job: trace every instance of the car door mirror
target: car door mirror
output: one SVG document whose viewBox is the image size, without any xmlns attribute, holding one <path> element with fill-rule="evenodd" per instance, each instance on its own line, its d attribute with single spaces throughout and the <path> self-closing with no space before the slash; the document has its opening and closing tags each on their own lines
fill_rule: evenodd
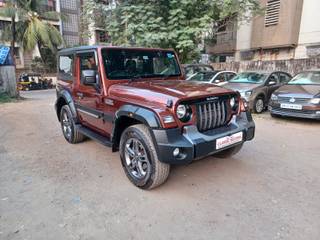
<svg viewBox="0 0 320 240">
<path fill-rule="evenodd" d="M 82 77 L 84 86 L 85 85 L 95 85 L 97 83 L 96 72 L 95 70 L 82 70 L 82 75 L 81 73 Z"/>
<path fill-rule="evenodd" d="M 272 80 L 268 82 L 268 86 L 271 86 L 276 85 L 276 81 Z"/>
</svg>

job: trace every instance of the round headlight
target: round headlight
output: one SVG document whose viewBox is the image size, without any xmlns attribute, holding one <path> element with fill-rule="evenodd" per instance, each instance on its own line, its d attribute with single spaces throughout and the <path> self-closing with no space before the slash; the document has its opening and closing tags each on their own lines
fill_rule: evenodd
<svg viewBox="0 0 320 240">
<path fill-rule="evenodd" d="M 178 105 L 176 112 L 177 115 L 180 120 L 184 118 L 185 116 L 186 118 L 187 112 L 187 107 L 184 105 Z"/>
</svg>

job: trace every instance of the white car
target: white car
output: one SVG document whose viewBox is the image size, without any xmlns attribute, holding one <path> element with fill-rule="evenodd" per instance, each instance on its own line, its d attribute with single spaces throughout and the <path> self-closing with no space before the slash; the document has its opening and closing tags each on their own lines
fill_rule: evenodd
<svg viewBox="0 0 320 240">
<path fill-rule="evenodd" d="M 224 83 L 225 82 L 227 82 L 238 74 L 232 71 L 222 71 L 216 70 L 218 71 L 204 71 L 196 73 L 187 78 L 188 81 L 195 81 L 208 83 L 212 83 L 218 85 L 220 85 Z"/>
</svg>

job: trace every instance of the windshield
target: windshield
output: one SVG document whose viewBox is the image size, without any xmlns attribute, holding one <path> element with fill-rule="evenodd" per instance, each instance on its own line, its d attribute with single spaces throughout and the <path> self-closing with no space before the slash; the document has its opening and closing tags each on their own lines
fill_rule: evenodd
<svg viewBox="0 0 320 240">
<path fill-rule="evenodd" d="M 235 83 L 249 83 L 256 84 L 263 83 L 265 80 L 267 76 L 267 74 L 263 73 L 249 72 L 245 72 L 237 75 L 228 82 Z"/>
<path fill-rule="evenodd" d="M 108 79 L 114 80 L 115 79 L 129 79 L 142 77 L 163 77 L 178 76 L 181 74 L 177 59 L 173 51 L 155 50 L 129 49 L 103 49 L 102 54 L 105 68 Z"/>
<path fill-rule="evenodd" d="M 293 85 L 320 85 L 320 72 L 304 72 L 295 76 L 292 80 L 288 82 L 288 84 Z"/>
<path fill-rule="evenodd" d="M 200 81 L 207 82 L 211 81 L 211 79 L 215 76 L 217 72 L 216 71 L 214 72 L 201 72 L 197 73 L 188 79 L 188 80 L 193 81 Z"/>
</svg>

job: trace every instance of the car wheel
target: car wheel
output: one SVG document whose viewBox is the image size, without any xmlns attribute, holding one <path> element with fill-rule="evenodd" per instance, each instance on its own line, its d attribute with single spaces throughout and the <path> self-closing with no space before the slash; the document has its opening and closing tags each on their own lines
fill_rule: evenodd
<svg viewBox="0 0 320 240">
<path fill-rule="evenodd" d="M 73 144 L 81 142 L 85 139 L 85 136 L 78 131 L 75 126 L 74 120 L 73 120 L 71 111 L 69 106 L 68 105 L 64 105 L 61 110 L 60 115 L 60 119 L 62 131 L 65 138 L 68 142 Z"/>
<path fill-rule="evenodd" d="M 244 144 L 240 144 L 240 145 L 235 146 L 222 151 L 214 154 L 213 156 L 219 158 L 227 158 L 232 156 L 238 153 L 241 149 L 243 145 Z"/>
<path fill-rule="evenodd" d="M 261 97 L 259 97 L 255 99 L 254 104 L 254 112 L 259 114 L 262 113 L 265 108 L 264 99 Z"/>
<path fill-rule="evenodd" d="M 151 189 L 156 187 L 160 185 L 165 182 L 168 177 L 170 170 L 170 165 L 159 161 L 152 139 L 150 132 L 147 126 L 140 124 L 131 126 L 126 129 L 121 136 L 120 145 L 120 155 L 123 168 L 127 176 L 132 183 L 136 186 L 143 189 Z"/>
</svg>

